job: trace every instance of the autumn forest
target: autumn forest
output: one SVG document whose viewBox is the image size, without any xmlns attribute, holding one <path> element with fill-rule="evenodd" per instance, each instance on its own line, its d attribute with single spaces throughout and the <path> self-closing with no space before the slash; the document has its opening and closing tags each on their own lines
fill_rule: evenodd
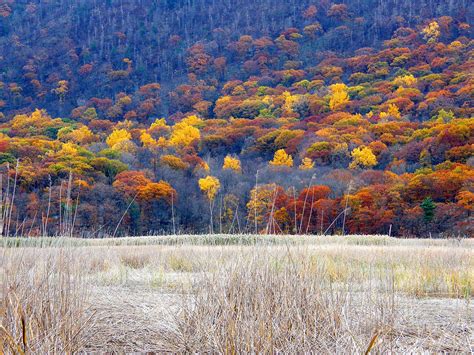
<svg viewBox="0 0 474 355">
<path fill-rule="evenodd" d="M 213 1 L 201 0 L 0 0 L 0 233 L 5 236 L 69 235 L 90 237 L 190 233 L 333 234 L 385 234 L 408 237 L 449 236 L 474 236 L 474 73 L 473 9 L 471 1 L 411 0 L 278 1 L 262 0 Z"/>
</svg>

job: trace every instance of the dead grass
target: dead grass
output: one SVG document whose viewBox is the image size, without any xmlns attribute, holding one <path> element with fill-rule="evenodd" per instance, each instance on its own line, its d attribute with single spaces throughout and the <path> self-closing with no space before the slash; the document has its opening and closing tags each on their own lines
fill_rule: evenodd
<svg viewBox="0 0 474 355">
<path fill-rule="evenodd" d="M 22 242 L 28 248 L 3 248 L 0 253 L 2 278 L 0 352 L 73 352 L 77 351 L 156 352 L 279 352 L 290 353 L 313 352 L 366 352 L 370 347 L 373 352 L 468 352 L 474 341 L 472 296 L 474 281 L 473 244 L 469 241 L 413 241 L 371 237 L 366 241 L 361 237 L 285 237 L 278 241 L 255 238 L 255 243 L 222 243 L 224 236 L 217 236 L 218 242 L 211 244 L 209 235 L 206 243 L 186 242 L 161 243 L 145 237 L 135 245 L 128 239 L 118 246 L 111 246 L 111 241 L 91 241 L 71 247 L 71 242 L 55 239 L 41 245 Z"/>
<path fill-rule="evenodd" d="M 128 254 L 124 254 L 120 255 L 120 259 L 121 263 L 127 267 L 134 269 L 141 269 L 145 267 L 150 263 L 150 257 L 146 255 L 142 255 L 132 254 L 126 253 Z"/>
<path fill-rule="evenodd" d="M 447 239 L 404 239 L 392 238 L 385 235 L 364 235 L 332 236 L 310 235 L 254 235 L 250 234 L 222 235 L 175 235 L 114 238 L 92 239 L 69 238 L 65 237 L 57 238 L 44 237 L 32 238 L 3 238 L 2 242 L 3 246 L 11 248 L 20 247 L 48 247 L 71 246 L 132 246 L 173 245 L 199 245 L 220 246 L 247 245 L 251 246 L 268 245 L 331 245 L 335 244 L 342 245 L 391 246 L 457 246 L 474 247 L 474 239 L 461 239 L 457 238 Z"/>
<path fill-rule="evenodd" d="M 185 298 L 181 308 L 175 319 L 176 329 L 165 336 L 167 347 L 173 351 L 191 353 L 199 352 L 222 353 L 298 353 L 321 352 L 325 353 L 346 352 L 364 352 L 371 348 L 378 351 L 384 351 L 391 345 L 390 341 L 376 341 L 380 338 L 389 338 L 395 326 L 395 306 L 392 291 L 380 292 L 362 295 L 351 291 L 351 284 L 335 285 L 330 282 L 324 270 L 316 268 L 305 260 L 301 261 L 292 260 L 288 255 L 285 260 L 268 262 L 261 259 L 264 255 L 260 255 L 247 259 L 245 264 L 238 263 L 232 264 L 198 283 L 192 290 L 193 297 Z"/>
<path fill-rule="evenodd" d="M 12 253 L 4 251 L 2 257 L 0 319 L 0 352 L 19 354 L 52 352 L 57 353 L 70 353 L 78 351 L 85 346 L 93 314 L 88 311 L 88 291 L 78 264 L 70 250 L 62 249 L 57 251 L 38 254 L 31 250 Z"/>
</svg>

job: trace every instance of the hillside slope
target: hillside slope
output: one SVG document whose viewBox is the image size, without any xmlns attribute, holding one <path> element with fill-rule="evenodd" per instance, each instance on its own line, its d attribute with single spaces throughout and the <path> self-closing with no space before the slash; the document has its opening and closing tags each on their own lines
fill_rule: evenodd
<svg viewBox="0 0 474 355">
<path fill-rule="evenodd" d="M 348 1 L 339 3 L 299 1 L 238 1 L 239 7 L 224 1 L 88 1 L 9 1 L 0 2 L 0 168 L 2 184 L 0 234 L 81 234 L 90 236 L 107 235 L 217 231 L 226 233 L 251 232 L 292 234 L 317 233 L 353 233 L 427 236 L 431 234 L 473 236 L 474 182 L 473 58 L 472 11 L 467 1 Z"/>
<path fill-rule="evenodd" d="M 331 2 L 327 1 L 280 1 L 258 0 L 218 1 L 196 0 L 192 1 L 122 0 L 80 0 L 45 1 L 5 0 L 0 3 L 0 78 L 5 87 L 0 94 L 6 102 L 5 110 L 45 108 L 54 115 L 68 115 L 71 109 L 94 97 L 112 97 L 121 91 L 132 92 L 142 85 L 152 82 L 157 82 L 169 89 L 184 79 L 189 67 L 186 62 L 189 48 L 197 42 L 202 43 L 213 60 L 222 56 L 227 59 L 226 79 L 236 78 L 243 79 L 246 73 L 239 73 L 242 58 L 235 58 L 235 51 L 229 51 L 229 45 L 245 34 L 257 39 L 265 36 L 275 38 L 286 29 L 308 27 L 307 35 L 298 41 L 298 52 L 291 51 L 291 55 L 306 64 L 316 65 L 322 58 L 314 58 L 315 52 L 327 50 L 346 53 L 368 46 L 380 47 L 383 40 L 389 39 L 397 28 L 403 26 L 412 27 L 422 24 L 428 19 L 449 15 L 456 22 L 472 22 L 473 11 L 468 0 L 451 1 L 427 0 L 414 2 L 407 0 L 379 1 L 375 0 Z M 68 93 L 58 106 L 58 97 L 52 91 L 60 80 L 68 80 Z M 165 105 L 154 109 L 153 114 L 175 113 Z M 284 61 L 272 63 L 271 69 L 282 68 Z M 128 64 L 123 62 L 124 58 L 131 60 L 131 71 L 125 74 Z M 165 92 L 161 100 L 166 103 L 168 98 Z M 13 85 L 13 92 L 6 90 Z"/>
</svg>

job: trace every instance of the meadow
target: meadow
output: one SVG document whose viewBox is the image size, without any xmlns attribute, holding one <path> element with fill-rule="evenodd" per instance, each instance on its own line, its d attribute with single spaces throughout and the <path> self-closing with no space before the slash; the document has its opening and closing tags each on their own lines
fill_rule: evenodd
<svg viewBox="0 0 474 355">
<path fill-rule="evenodd" d="M 34 238 L 3 238 L 0 253 L 0 353 L 138 352 L 299 353 L 305 352 L 328 353 L 435 352 L 470 353 L 474 342 L 474 241 L 466 239 L 397 239 L 384 236 L 317 236 L 192 235 L 103 239 Z"/>
</svg>

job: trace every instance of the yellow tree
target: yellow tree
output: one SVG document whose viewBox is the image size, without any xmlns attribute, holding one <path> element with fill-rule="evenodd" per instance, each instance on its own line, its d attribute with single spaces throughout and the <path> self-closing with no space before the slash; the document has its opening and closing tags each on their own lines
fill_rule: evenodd
<svg viewBox="0 0 474 355">
<path fill-rule="evenodd" d="M 78 144 L 85 144 L 93 142 L 97 138 L 90 129 L 86 126 L 81 126 L 81 127 L 71 132 L 67 135 L 67 139 L 69 139 Z"/>
<path fill-rule="evenodd" d="M 159 119 L 156 119 L 155 122 L 150 125 L 150 130 L 152 130 L 158 128 L 168 128 L 167 123 L 166 125 L 166 120 L 163 118 Z"/>
<path fill-rule="evenodd" d="M 349 102 L 348 89 L 348 88 L 345 84 L 341 83 L 337 83 L 330 86 L 331 94 L 329 104 L 330 109 L 334 111 L 342 107 Z"/>
<path fill-rule="evenodd" d="M 293 108 L 293 106 L 300 100 L 299 95 L 292 95 L 290 92 L 286 91 L 284 92 L 283 93 L 283 97 L 285 100 L 284 105 L 283 103 L 283 108 L 285 111 L 285 112 L 290 114 L 294 113 Z"/>
<path fill-rule="evenodd" d="M 61 155 L 69 155 L 74 156 L 78 154 L 78 150 L 76 146 L 73 143 L 67 142 L 61 146 L 61 148 L 58 153 Z"/>
<path fill-rule="evenodd" d="M 89 164 L 88 158 L 83 154 L 84 150 L 79 147 L 71 142 L 67 142 L 60 145 L 60 149 L 56 151 L 52 151 L 48 152 L 48 155 L 51 159 L 52 163 L 48 165 L 48 169 L 52 174 L 67 173 L 72 172 L 77 176 L 81 176 L 92 169 L 92 168 Z"/>
<path fill-rule="evenodd" d="M 158 151 L 160 146 L 160 144 L 153 138 L 151 134 L 150 135 L 147 131 L 143 131 L 140 136 L 140 140 L 144 147 L 148 149 L 152 154 L 152 157 L 153 171 L 156 172 L 157 168 Z M 163 139 L 165 138 L 161 137 L 159 137 Z"/>
<path fill-rule="evenodd" d="M 204 124 L 203 120 L 197 116 L 195 115 L 191 115 L 186 117 L 179 123 L 184 123 L 192 126 L 199 127 L 203 126 Z"/>
<path fill-rule="evenodd" d="M 388 109 L 387 112 L 389 115 L 390 116 L 394 118 L 399 119 L 401 118 L 401 115 L 398 106 L 394 104 L 390 104 Z"/>
<path fill-rule="evenodd" d="M 61 128 L 64 124 L 62 120 L 58 118 L 57 119 L 53 119 L 49 116 L 45 110 L 37 109 L 29 115 L 25 114 L 15 115 L 13 119 L 9 123 L 12 129 L 16 131 L 21 131 L 17 132 L 24 136 L 28 136 L 37 135 L 49 128 Z"/>
<path fill-rule="evenodd" d="M 148 133 L 145 130 L 140 136 L 140 140 L 142 143 L 144 147 L 153 147 L 157 145 L 157 141 Z"/>
<path fill-rule="evenodd" d="M 231 156 L 229 155 L 228 155 L 224 158 L 223 169 L 226 170 L 231 170 L 237 173 L 241 173 L 241 163 L 239 159 Z"/>
<path fill-rule="evenodd" d="M 69 89 L 69 82 L 66 80 L 61 80 L 57 82 L 57 88 L 53 89 L 52 91 L 56 94 L 57 94 L 60 100 L 60 102 L 63 102 L 66 94 L 68 93 Z"/>
<path fill-rule="evenodd" d="M 425 28 L 423 28 L 422 32 L 424 36 L 424 39 L 427 40 L 427 43 L 436 43 L 441 34 L 440 29 L 439 23 L 435 21 L 431 21 Z"/>
<path fill-rule="evenodd" d="M 272 166 L 279 167 L 292 167 L 293 165 L 293 159 L 291 155 L 288 155 L 284 149 L 280 149 L 275 152 L 273 160 L 268 163 Z"/>
<path fill-rule="evenodd" d="M 389 118 L 400 119 L 401 119 L 401 115 L 399 110 L 397 106 L 394 104 L 390 104 L 387 111 L 385 112 L 381 112 L 379 116 L 380 116 L 380 119 L 385 120 Z"/>
<path fill-rule="evenodd" d="M 415 86 L 417 84 L 417 80 L 412 74 L 408 74 L 408 75 L 399 76 L 397 77 L 393 80 L 393 84 L 399 87 L 404 87 L 406 88 Z"/>
<path fill-rule="evenodd" d="M 358 147 L 353 150 L 351 154 L 353 160 L 350 165 L 349 167 L 353 169 L 360 167 L 363 168 L 369 168 L 374 166 L 378 163 L 376 157 L 370 148 L 362 146 L 363 147 Z"/>
<path fill-rule="evenodd" d="M 198 128 L 185 124 L 178 127 L 174 127 L 170 140 L 170 144 L 178 147 L 182 147 L 189 146 L 193 142 L 200 139 L 200 132 Z"/>
<path fill-rule="evenodd" d="M 200 126 L 203 121 L 195 116 L 189 116 L 173 126 L 171 136 L 169 142 L 171 145 L 176 147 L 181 148 L 188 146 L 193 142 L 200 139 L 200 130 L 195 126 Z"/>
<path fill-rule="evenodd" d="M 474 193 L 466 190 L 464 191 L 460 191 L 457 196 L 458 204 L 468 211 L 470 211 L 468 212 L 474 211 Z"/>
<path fill-rule="evenodd" d="M 302 161 L 299 167 L 300 170 L 309 170 L 313 169 L 315 164 L 311 158 L 305 157 Z"/>
<path fill-rule="evenodd" d="M 117 146 L 117 145 L 126 141 L 130 141 L 132 137 L 130 133 L 125 129 L 115 129 L 108 137 L 106 140 L 106 144 L 107 143 L 109 147 L 113 148 Z"/>
<path fill-rule="evenodd" d="M 204 192 L 209 202 L 210 212 L 210 233 L 213 234 L 213 208 L 214 200 L 220 188 L 220 182 L 218 178 L 211 176 L 206 176 L 208 177 L 199 179 L 199 186 L 202 192 Z"/>
<path fill-rule="evenodd" d="M 167 138 L 170 131 L 170 127 L 166 123 L 165 118 L 157 119 L 151 124 L 148 130 L 144 131 L 141 137 L 141 141 L 144 146 L 149 147 L 160 148 L 164 148 L 168 146 L 168 142 Z"/>
</svg>

